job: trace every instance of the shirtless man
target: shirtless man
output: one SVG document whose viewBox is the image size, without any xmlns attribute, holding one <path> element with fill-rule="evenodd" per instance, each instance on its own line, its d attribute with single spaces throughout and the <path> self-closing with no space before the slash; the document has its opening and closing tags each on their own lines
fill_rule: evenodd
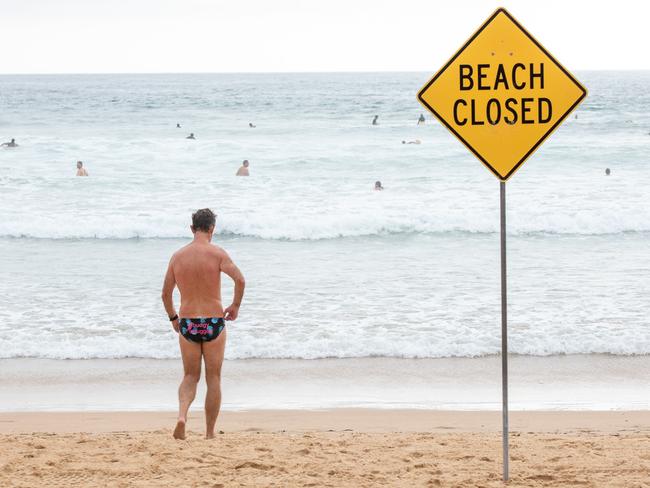
<svg viewBox="0 0 650 488">
<path fill-rule="evenodd" d="M 237 170 L 236 175 L 237 176 L 249 176 L 249 171 L 248 166 L 249 168 L 249 162 L 248 160 L 244 160 L 241 167 Z"/>
<path fill-rule="evenodd" d="M 171 258 L 165 278 L 162 293 L 162 300 L 173 329 L 178 333 L 184 371 L 184 377 L 179 388 L 179 415 L 173 434 L 174 439 L 184 439 L 188 410 L 195 397 L 198 382 L 200 378 L 202 358 L 205 364 L 207 391 L 205 402 L 206 438 L 213 439 L 215 424 L 220 410 L 221 400 L 220 377 L 226 342 L 225 321 L 231 321 L 237 318 L 244 292 L 245 282 L 243 275 L 224 250 L 211 243 L 217 216 L 209 209 L 200 209 L 193 214 L 191 228 L 194 238 L 192 242 L 177 251 Z M 224 309 L 221 298 L 221 273 L 227 274 L 235 282 L 234 297 L 231 305 Z M 181 308 L 177 314 L 173 301 L 173 291 L 175 286 L 180 290 Z"/>
<path fill-rule="evenodd" d="M 76 164 L 77 169 L 76 176 L 89 176 L 88 173 L 84 167 L 83 169 L 83 165 L 82 161 L 77 161 L 77 166 Z"/>
<path fill-rule="evenodd" d="M 14 141 L 16 140 L 12 138 L 10 142 L 7 142 L 0 144 L 0 147 L 5 147 L 9 148 L 18 147 L 18 144 Z"/>
</svg>

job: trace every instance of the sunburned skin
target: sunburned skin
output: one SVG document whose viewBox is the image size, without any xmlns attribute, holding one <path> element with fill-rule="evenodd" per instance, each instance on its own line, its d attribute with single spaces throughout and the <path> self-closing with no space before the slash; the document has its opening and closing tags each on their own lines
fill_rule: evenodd
<svg viewBox="0 0 650 488">
<path fill-rule="evenodd" d="M 175 253 L 171 260 L 170 267 L 181 296 L 181 303 L 179 314 L 180 318 L 213 317 L 223 317 L 224 313 L 221 296 L 221 275 L 222 267 L 228 269 L 232 262 L 225 251 L 209 243 L 193 242 Z"/>
</svg>

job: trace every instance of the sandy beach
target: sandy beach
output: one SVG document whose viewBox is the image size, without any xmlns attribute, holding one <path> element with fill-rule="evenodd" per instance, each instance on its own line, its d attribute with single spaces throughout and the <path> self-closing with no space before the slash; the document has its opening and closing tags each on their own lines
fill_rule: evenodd
<svg viewBox="0 0 650 488">
<path fill-rule="evenodd" d="M 171 412 L 0 413 L 0 485 L 4 487 L 69 486 L 143 487 L 148 486 L 333 486 L 373 487 L 378 486 L 501 486 L 500 413 L 417 410 L 339 409 L 317 411 L 272 411 L 224 412 L 220 421 L 220 436 L 207 442 L 201 434 L 202 416 L 198 413 L 191 414 L 187 441 L 173 441 L 170 434 L 175 414 Z M 511 486 L 525 487 L 570 486 L 609 487 L 650 487 L 650 413 L 646 411 L 628 412 L 512 412 Z"/>
</svg>

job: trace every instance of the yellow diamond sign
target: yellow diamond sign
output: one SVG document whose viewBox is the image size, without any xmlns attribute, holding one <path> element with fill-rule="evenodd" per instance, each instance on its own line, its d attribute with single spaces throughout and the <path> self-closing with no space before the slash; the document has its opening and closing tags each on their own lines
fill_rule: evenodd
<svg viewBox="0 0 650 488">
<path fill-rule="evenodd" d="M 426 85 L 419 92 L 418 99 L 429 110 L 478 157 L 500 180 L 506 181 L 532 153 L 586 96 L 586 90 L 570 73 L 503 8 L 496 11 Z"/>
</svg>

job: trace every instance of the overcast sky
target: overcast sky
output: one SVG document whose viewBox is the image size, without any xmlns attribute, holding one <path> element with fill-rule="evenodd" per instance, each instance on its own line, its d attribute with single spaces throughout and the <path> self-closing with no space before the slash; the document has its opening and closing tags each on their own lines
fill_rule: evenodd
<svg viewBox="0 0 650 488">
<path fill-rule="evenodd" d="M 610 1 L 592 0 L 496 1 L 488 0 L 304 0 L 0 0 L 0 44 L 2 51 L 0 73 L 222 72 L 337 71 L 436 71 L 498 6 L 505 7 L 561 62 L 572 71 L 586 69 L 650 69 L 649 36 L 650 2 L 626 0 Z"/>
</svg>

